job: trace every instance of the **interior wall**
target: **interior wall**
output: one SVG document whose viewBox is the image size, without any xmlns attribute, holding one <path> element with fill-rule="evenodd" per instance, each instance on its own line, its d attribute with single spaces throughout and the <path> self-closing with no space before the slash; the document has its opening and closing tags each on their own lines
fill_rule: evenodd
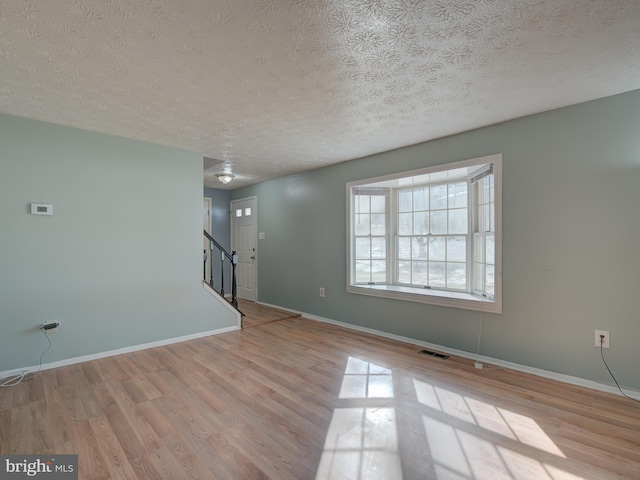
<svg viewBox="0 0 640 480">
<path fill-rule="evenodd" d="M 259 243 L 259 301 L 332 319 L 602 383 L 612 384 L 595 345 L 595 329 L 610 331 L 611 347 L 605 354 L 620 384 L 640 390 L 640 315 L 635 297 L 639 288 L 640 190 L 640 90 L 539 114 L 424 143 L 233 191 L 232 198 L 258 196 L 258 230 L 267 234 Z M 503 153 L 503 315 L 498 315 L 346 293 L 346 182 L 494 154 Z M 319 298 L 319 287 L 326 287 L 326 298 Z"/>
<path fill-rule="evenodd" d="M 45 363 L 234 326 L 236 317 L 202 288 L 202 154 L 13 117 L 0 114 L 0 371 L 36 365 L 47 343 L 38 327 L 44 322 L 58 320 L 63 324 L 56 335 L 50 335 L 53 345 L 44 358 Z M 33 202 L 53 204 L 53 216 L 29 215 L 29 205 Z"/>
</svg>

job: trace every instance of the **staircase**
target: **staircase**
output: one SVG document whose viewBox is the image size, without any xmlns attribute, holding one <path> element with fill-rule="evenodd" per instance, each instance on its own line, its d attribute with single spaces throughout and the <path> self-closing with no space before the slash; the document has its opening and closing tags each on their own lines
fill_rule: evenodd
<svg viewBox="0 0 640 480">
<path fill-rule="evenodd" d="M 238 308 L 236 276 L 236 266 L 238 262 L 236 251 L 228 252 L 205 230 L 203 230 L 204 235 L 209 243 L 209 248 L 203 250 L 203 278 L 206 284 L 210 286 L 215 291 L 223 298 L 227 300 L 225 296 L 225 282 L 224 273 L 226 266 L 226 259 L 230 262 L 232 274 L 231 277 L 231 297 L 229 303 L 240 313 L 244 316 Z M 213 260 L 214 251 L 220 257 L 220 265 L 219 284 L 214 281 L 214 261 L 209 261 L 209 279 L 207 282 L 207 259 Z"/>
</svg>

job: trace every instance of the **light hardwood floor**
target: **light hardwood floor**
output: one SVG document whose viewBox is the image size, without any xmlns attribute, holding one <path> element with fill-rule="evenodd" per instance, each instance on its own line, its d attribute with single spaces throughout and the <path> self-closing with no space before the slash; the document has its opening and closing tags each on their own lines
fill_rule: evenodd
<svg viewBox="0 0 640 480">
<path fill-rule="evenodd" d="M 512 371 L 496 369 L 476 370 L 468 360 L 453 357 L 446 361 L 418 354 L 418 347 L 300 318 L 290 318 L 235 332 L 41 372 L 17 387 L 0 389 L 0 453 L 79 453 L 80 479 L 316 479 L 576 479 L 640 479 L 640 410 L 637 403 L 617 396 L 563 384 Z"/>
<path fill-rule="evenodd" d="M 238 308 L 244 315 L 242 319 L 242 328 L 249 328 L 262 325 L 276 321 L 293 318 L 300 317 L 300 314 L 295 313 L 279 309 L 267 307 L 257 303 L 241 299 L 238 299 Z"/>
</svg>

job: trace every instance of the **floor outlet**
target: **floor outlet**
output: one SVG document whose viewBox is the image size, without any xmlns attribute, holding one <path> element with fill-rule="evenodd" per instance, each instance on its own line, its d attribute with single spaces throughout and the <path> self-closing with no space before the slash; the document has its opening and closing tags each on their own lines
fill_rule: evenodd
<svg viewBox="0 0 640 480">
<path fill-rule="evenodd" d="M 483 368 L 483 364 L 480 362 L 476 361 L 474 362 L 474 366 L 477 370 L 478 369 L 482 370 Z"/>
</svg>

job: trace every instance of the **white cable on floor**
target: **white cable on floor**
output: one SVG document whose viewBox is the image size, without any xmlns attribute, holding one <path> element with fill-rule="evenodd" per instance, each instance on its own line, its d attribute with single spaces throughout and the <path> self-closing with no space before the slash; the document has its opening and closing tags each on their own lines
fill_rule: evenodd
<svg viewBox="0 0 640 480">
<path fill-rule="evenodd" d="M 12 374 L 8 377 L 4 379 L 0 384 L 0 388 L 16 386 L 23 381 L 25 377 L 29 374 L 29 370 L 22 370 Z M 33 373 L 34 375 L 40 372 L 42 367 L 42 361 L 44 356 L 51 347 L 52 346 L 51 341 L 48 335 L 44 329 L 40 327 L 40 329 L 47 339 L 48 343 L 48 346 L 42 353 L 39 360 L 39 366 L 37 371 Z"/>
</svg>

